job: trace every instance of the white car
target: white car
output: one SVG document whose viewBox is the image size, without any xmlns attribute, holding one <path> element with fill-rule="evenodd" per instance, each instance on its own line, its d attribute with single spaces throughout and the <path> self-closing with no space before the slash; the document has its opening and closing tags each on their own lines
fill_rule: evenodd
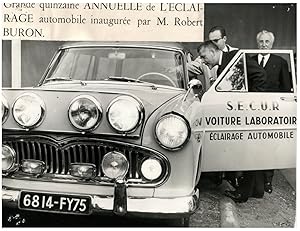
<svg viewBox="0 0 300 231">
<path fill-rule="evenodd" d="M 239 51 L 210 88 L 205 93 L 205 81 L 189 80 L 187 67 L 188 53 L 179 44 L 133 43 L 75 43 L 62 46 L 54 57 L 37 87 L 14 89 L 2 89 L 2 198 L 4 211 L 9 208 L 50 213 L 86 215 L 108 213 L 120 215 L 166 218 L 177 218 L 182 225 L 188 225 L 190 215 L 195 212 L 199 203 L 199 190 L 197 186 L 202 172 L 263 169 L 294 168 L 296 163 L 296 87 L 294 62 L 290 51 L 279 51 L 289 61 L 292 86 L 289 92 L 249 92 L 247 82 L 246 53 L 255 53 L 260 51 Z"/>
</svg>

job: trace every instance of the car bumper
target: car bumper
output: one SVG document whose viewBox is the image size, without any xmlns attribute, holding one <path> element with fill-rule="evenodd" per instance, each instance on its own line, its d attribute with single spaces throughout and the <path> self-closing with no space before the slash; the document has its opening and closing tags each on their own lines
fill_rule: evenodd
<svg viewBox="0 0 300 231">
<path fill-rule="evenodd" d="M 190 216 L 198 208 L 199 202 L 199 191 L 195 190 L 190 196 L 171 198 L 164 198 L 142 197 L 127 197 L 119 202 L 120 198 L 116 196 L 91 195 L 91 214 L 108 213 L 114 213 L 118 215 L 139 216 L 155 218 L 172 218 L 186 216 Z M 10 189 L 2 188 L 2 202 L 3 208 L 9 208 L 18 209 L 18 206 L 20 195 L 21 190 Z M 124 208 L 120 211 L 120 205 Z M 47 212 L 52 212 L 50 211 L 44 211 Z"/>
</svg>

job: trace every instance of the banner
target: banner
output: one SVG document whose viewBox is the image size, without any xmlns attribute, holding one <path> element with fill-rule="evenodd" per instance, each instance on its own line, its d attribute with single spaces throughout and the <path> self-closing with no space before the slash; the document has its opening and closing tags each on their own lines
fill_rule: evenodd
<svg viewBox="0 0 300 231">
<path fill-rule="evenodd" d="M 74 40 L 78 41 L 83 40 L 116 41 L 170 41 L 193 42 L 203 41 L 204 32 L 204 3 L 2 3 L 2 38 L 7 39 L 36 40 Z"/>
</svg>

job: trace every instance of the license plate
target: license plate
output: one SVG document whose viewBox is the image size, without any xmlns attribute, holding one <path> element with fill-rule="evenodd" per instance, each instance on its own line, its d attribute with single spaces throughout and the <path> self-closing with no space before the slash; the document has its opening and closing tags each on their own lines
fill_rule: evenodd
<svg viewBox="0 0 300 231">
<path fill-rule="evenodd" d="M 58 213 L 79 214 L 89 214 L 90 212 L 91 198 L 87 196 L 68 195 L 58 194 L 50 194 L 44 193 L 30 192 L 22 191 L 20 197 L 19 204 L 19 208 L 27 210 L 46 211 L 54 212 Z"/>
</svg>

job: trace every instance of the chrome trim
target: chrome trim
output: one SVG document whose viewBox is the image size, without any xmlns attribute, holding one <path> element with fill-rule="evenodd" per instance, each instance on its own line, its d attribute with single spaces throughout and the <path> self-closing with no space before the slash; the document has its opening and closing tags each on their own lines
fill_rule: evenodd
<svg viewBox="0 0 300 231">
<path fill-rule="evenodd" d="M 123 96 L 118 96 L 111 101 L 108 106 L 106 112 L 106 117 L 109 124 L 111 128 L 112 128 L 119 133 L 124 134 L 132 133 L 135 132 L 145 118 L 145 111 L 144 106 L 140 99 L 136 98 L 138 97 L 127 96 L 121 95 Z M 127 131 L 121 131 L 114 127 L 113 126 L 110 121 L 109 117 L 109 113 L 110 109 L 114 103 L 115 103 L 120 100 L 127 100 L 133 103 L 134 103 L 137 108 L 139 115 L 139 119 L 136 125 L 131 129 Z"/>
<path fill-rule="evenodd" d="M 2 98 L 1 99 L 3 107 L 2 116 L 2 123 L 3 125 L 6 121 L 8 117 L 9 113 L 9 105 L 7 100 L 5 96 L 2 94 Z"/>
<path fill-rule="evenodd" d="M 22 149 L 20 153 L 20 159 L 30 158 L 25 154 L 24 149 L 25 142 L 29 142 L 33 140 L 39 144 L 39 146 L 44 146 L 45 153 L 41 153 L 45 158 L 45 163 L 47 167 L 50 164 L 47 155 L 49 155 L 49 149 L 46 148 L 46 144 L 56 147 L 63 150 L 67 150 L 66 157 L 71 163 L 71 152 L 70 148 L 76 144 L 80 144 L 82 145 L 89 144 L 93 145 L 98 143 L 102 147 L 98 146 L 98 150 L 106 152 L 103 147 L 108 146 L 113 146 L 119 148 L 123 148 L 129 155 L 130 151 L 134 151 L 137 155 L 141 154 L 146 157 L 157 157 L 163 164 L 164 174 L 156 180 L 150 181 L 144 181 L 139 175 L 139 165 L 138 161 L 132 161 L 137 163 L 133 166 L 132 166 L 135 174 L 132 179 L 127 179 L 128 184 L 129 186 L 144 187 L 158 187 L 167 181 L 170 175 L 170 169 L 171 169 L 169 161 L 167 157 L 158 151 L 145 147 L 129 143 L 101 139 L 93 137 L 81 136 L 83 137 L 68 137 L 58 140 L 47 136 L 37 135 L 30 135 L 6 134 L 3 143 L 15 142 L 19 142 Z M 69 175 L 50 173 L 46 173 L 37 179 L 34 177 L 28 177 L 17 172 L 13 174 L 10 174 L 8 177 L 16 179 L 23 179 L 35 181 L 43 181 L 60 182 L 62 179 L 64 182 L 77 183 L 91 185 L 97 184 L 98 185 L 112 185 L 112 180 L 106 177 L 96 177 L 94 181 L 83 181 L 79 179 L 75 179 Z M 101 156 L 95 158 L 98 164 L 102 162 Z M 102 173 L 99 167 L 98 173 Z M 132 152 L 132 159 L 134 157 Z M 73 159 L 72 162 L 76 162 Z M 133 179 L 138 178 L 140 179 Z"/>
<path fill-rule="evenodd" d="M 25 174 L 27 174 L 33 176 L 38 176 L 42 175 L 45 171 L 46 170 L 46 166 L 44 162 L 39 160 L 31 159 L 23 159 L 21 162 L 20 168 L 21 166 L 21 171 Z M 42 172 L 40 173 L 30 173 L 23 171 L 23 166 L 24 162 L 33 162 L 38 163 L 42 166 L 41 167 Z"/>
<path fill-rule="evenodd" d="M 114 214 L 122 216 L 126 214 L 128 212 L 127 209 L 127 189 L 126 180 L 123 179 L 125 178 L 115 179 L 114 189 L 114 193 L 113 210 Z"/>
<path fill-rule="evenodd" d="M 15 100 L 12 107 L 12 111 L 13 117 L 16 122 L 21 128 L 28 129 L 32 129 L 37 127 L 41 124 L 45 117 L 46 110 L 46 106 L 44 102 L 41 97 L 40 97 L 34 93 L 29 92 L 31 93 L 24 93 L 18 96 Z M 39 102 L 41 111 L 41 115 L 38 121 L 34 124 L 30 126 L 23 125 L 20 123 L 18 121 L 15 117 L 14 110 L 15 105 L 18 100 L 25 96 L 30 96 L 34 98 Z"/>
<path fill-rule="evenodd" d="M 125 175 L 128 173 L 129 167 L 129 163 L 126 157 L 126 156 L 121 153 L 117 151 L 113 151 L 106 153 L 103 157 L 101 163 L 101 167 L 104 174 L 106 176 L 111 179 L 116 179 L 120 178 L 124 179 Z M 107 176 L 107 174 L 106 174 L 103 166 L 104 164 L 105 158 L 110 155 L 113 155 L 111 154 L 116 154 L 121 156 L 121 157 L 125 159 L 126 169 L 123 174 L 119 175 L 118 177 L 114 178 Z"/>
<path fill-rule="evenodd" d="M 56 174 L 52 174 L 46 173 L 41 176 L 38 178 L 34 177 L 31 175 L 22 172 L 18 172 L 9 176 L 10 179 L 25 180 L 33 181 L 46 182 L 61 182 L 74 184 L 89 185 L 97 185 L 112 186 L 114 185 L 113 180 L 105 176 L 97 176 L 93 179 L 88 180 L 73 176 L 69 175 Z M 142 179 L 126 179 L 129 187 L 134 186 L 147 188 L 157 186 L 154 184 L 148 184 L 148 182 L 146 186 Z"/>
<path fill-rule="evenodd" d="M 146 44 L 137 44 L 127 43 L 129 44 L 121 43 L 116 43 L 110 42 L 112 43 L 104 44 L 97 44 L 93 43 L 85 44 L 78 44 L 80 43 L 74 44 L 67 44 L 63 45 L 58 49 L 61 50 L 76 48 L 133 48 L 152 49 L 164 50 L 173 51 L 182 51 L 183 49 L 183 47 L 173 46 L 163 46 L 168 43 L 163 44 L 163 43 L 157 45 L 152 43 Z"/>
<path fill-rule="evenodd" d="M 69 121 L 73 127 L 77 130 L 82 131 L 92 131 L 96 129 L 99 125 L 103 116 L 103 111 L 100 103 L 97 99 L 92 96 L 88 95 L 80 95 L 76 97 L 70 102 L 68 109 L 68 117 Z M 73 123 L 71 118 L 72 118 L 70 111 L 70 109 L 74 102 L 75 102 L 80 99 L 87 99 L 91 101 L 94 103 L 97 109 L 98 115 L 97 121 L 96 122 L 92 127 L 85 129 L 78 127 L 76 123 Z"/>
<path fill-rule="evenodd" d="M 95 164 L 87 163 L 71 163 L 69 167 L 69 169 L 70 175 L 77 178 L 86 180 L 87 179 L 93 179 L 95 178 L 97 173 L 96 172 L 96 166 Z M 91 167 L 93 171 L 92 172 L 92 176 L 90 178 L 86 177 L 83 177 L 77 176 L 73 174 L 72 173 L 74 166 L 77 166 L 75 165 L 80 166 L 87 166 Z"/>
<path fill-rule="evenodd" d="M 2 170 L 2 175 L 4 175 L 4 176 L 18 169 L 19 165 L 16 162 L 16 157 L 17 155 L 14 149 L 7 145 L 4 145 L 2 143 L 2 150 L 3 152 L 3 147 L 6 146 L 4 147 L 8 148 L 12 155 L 13 160 L 11 165 L 9 169 L 5 170 Z"/>
<path fill-rule="evenodd" d="M 63 89 L 47 88 L 44 86 L 42 87 L 37 87 L 33 89 L 36 92 L 60 92 L 65 91 L 63 92 L 86 93 L 97 93 L 95 94 L 101 93 L 115 95 L 117 94 L 130 96 L 134 98 L 136 97 L 133 93 L 125 92 L 120 90 L 108 91 L 101 90 L 97 91 L 94 89 L 86 90 L 88 89 L 80 89 L 76 90 L 68 89 Z M 160 85 L 156 85 L 156 88 L 173 90 L 174 92 L 178 92 L 178 94 L 181 94 L 186 92 L 186 90 L 182 88 L 176 88 L 168 86 Z M 103 80 L 99 81 L 85 81 L 89 83 L 102 84 L 108 84 L 113 82 L 111 81 Z M 13 91 L 11 92 L 20 91 L 24 91 L 24 88 L 1 88 L 4 90 Z M 135 84 L 133 85 L 140 86 L 145 86 L 144 84 L 140 83 L 130 83 L 130 85 Z M 118 82 L 117 81 L 118 85 L 128 85 L 128 83 L 126 82 Z M 176 96 L 175 94 L 174 97 Z"/>
<path fill-rule="evenodd" d="M 184 117 L 179 114 L 175 112 L 169 112 L 171 113 L 167 113 L 160 117 L 156 124 L 154 128 L 154 135 L 155 139 L 160 146 L 165 149 L 171 151 L 175 151 L 179 150 L 189 141 L 191 134 L 191 129 L 189 123 Z M 163 119 L 166 117 L 170 116 L 172 115 L 179 118 L 181 120 L 186 124 L 188 132 L 187 137 L 184 143 L 177 147 L 171 148 L 168 147 L 162 144 L 158 138 L 157 135 L 156 131 L 158 123 Z"/>
<path fill-rule="evenodd" d="M 135 215 L 139 214 L 147 216 L 147 214 L 151 217 L 159 214 L 162 217 L 168 217 L 174 215 L 191 214 L 195 212 L 199 205 L 199 191 L 197 188 L 192 194 L 188 196 L 178 197 L 159 198 L 151 197 L 127 197 L 127 212 L 130 216 L 130 214 Z M 114 198 L 113 196 L 105 195 L 93 195 L 81 194 L 71 193 L 79 196 L 90 196 L 92 199 L 91 203 L 92 209 L 92 213 L 94 214 L 106 212 L 112 212 L 113 208 Z M 2 188 L 2 199 L 3 207 L 17 207 L 19 202 L 20 194 L 21 190 L 8 188 Z M 37 191 L 40 193 L 48 193 L 50 192 Z M 54 193 L 56 194 L 60 194 L 64 195 L 64 193 Z M 33 191 L 27 190 L 31 192 Z"/>
</svg>

